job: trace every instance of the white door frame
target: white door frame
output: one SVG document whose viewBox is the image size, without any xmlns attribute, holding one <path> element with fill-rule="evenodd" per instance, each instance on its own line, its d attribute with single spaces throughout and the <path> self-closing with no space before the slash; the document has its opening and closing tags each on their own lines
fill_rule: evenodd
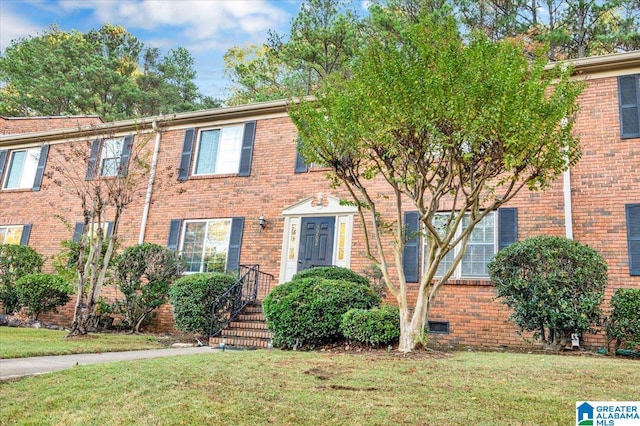
<svg viewBox="0 0 640 426">
<path fill-rule="evenodd" d="M 291 277 L 297 272 L 300 231 L 302 217 L 321 217 L 332 216 L 336 218 L 334 233 L 333 256 L 333 265 L 350 268 L 354 217 L 357 212 L 357 207 L 348 205 L 341 205 L 339 198 L 320 193 L 315 196 L 309 197 L 283 210 L 282 214 L 285 220 L 283 236 L 281 265 L 279 277 L 279 283 L 290 281 Z"/>
</svg>

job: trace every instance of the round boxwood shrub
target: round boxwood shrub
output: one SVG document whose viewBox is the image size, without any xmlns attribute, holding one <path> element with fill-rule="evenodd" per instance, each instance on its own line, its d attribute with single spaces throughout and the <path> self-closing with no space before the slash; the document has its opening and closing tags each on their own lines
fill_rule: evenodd
<svg viewBox="0 0 640 426">
<path fill-rule="evenodd" d="M 273 332 L 273 343 L 276 347 L 297 349 L 304 346 L 312 347 L 341 339 L 340 324 L 343 314 L 352 308 L 368 309 L 379 304 L 380 299 L 370 285 L 344 280 L 332 280 L 316 277 L 309 277 L 294 280 L 278 286 L 268 294 L 263 303 L 263 308 L 269 329 Z"/>
<path fill-rule="evenodd" d="M 399 312 L 397 306 L 387 305 L 383 305 L 369 309 L 351 309 L 343 315 L 340 328 L 344 336 L 351 341 L 377 347 L 391 344 L 397 341 L 400 335 L 400 329 Z"/>
<path fill-rule="evenodd" d="M 521 241 L 501 250 L 488 265 L 491 278 L 495 284 L 498 298 L 513 310 L 510 316 L 521 330 L 534 331 L 534 338 L 540 338 L 543 343 L 554 349 L 559 349 L 565 346 L 567 338 L 571 333 L 580 333 L 593 330 L 592 325 L 599 323 L 605 286 L 607 282 L 607 265 L 601 255 L 589 247 L 563 237 L 539 236 Z"/>
<path fill-rule="evenodd" d="M 20 308 L 20 304 L 14 287 L 17 280 L 21 277 L 28 274 L 39 273 L 44 262 L 43 257 L 32 248 L 24 245 L 8 244 L 0 244 L 0 302 L 6 314 L 12 314 Z"/>
<path fill-rule="evenodd" d="M 211 308 L 216 299 L 221 296 L 236 282 L 235 278 L 229 275 L 220 273 L 199 273 L 185 276 L 175 281 L 169 292 L 169 299 L 173 307 L 173 312 L 176 328 L 185 332 L 195 332 L 204 335 L 208 335 L 211 319 Z"/>
<path fill-rule="evenodd" d="M 350 269 L 342 267 L 316 267 L 297 272 L 292 278 L 293 281 L 305 278 L 316 277 L 334 280 L 344 280 L 367 285 L 371 285 L 370 279 L 358 274 Z"/>
<path fill-rule="evenodd" d="M 40 313 L 56 312 L 58 306 L 62 306 L 68 302 L 73 291 L 72 285 L 64 278 L 58 275 L 40 273 L 36 274 L 28 274 L 21 277 L 16 281 L 15 288 L 20 306 L 26 306 L 29 314 L 37 320 Z"/>
<path fill-rule="evenodd" d="M 615 341 L 613 353 L 623 345 L 632 350 L 640 345 L 640 289 L 636 288 L 617 289 L 611 300 L 612 310 L 611 314 L 606 323 L 606 330 L 608 346 L 608 351 L 611 352 L 611 343 Z"/>
</svg>

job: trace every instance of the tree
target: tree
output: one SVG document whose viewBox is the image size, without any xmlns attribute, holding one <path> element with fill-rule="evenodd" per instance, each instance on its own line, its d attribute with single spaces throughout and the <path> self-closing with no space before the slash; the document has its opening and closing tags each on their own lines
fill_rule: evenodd
<svg viewBox="0 0 640 426">
<path fill-rule="evenodd" d="M 108 277 L 109 269 L 119 241 L 119 227 L 122 215 L 131 204 L 143 200 L 150 167 L 149 163 L 150 151 L 147 146 L 149 136 L 137 135 L 135 139 L 130 137 L 120 139 L 123 145 L 121 149 L 129 155 L 127 159 L 123 153 L 117 165 L 110 167 L 98 163 L 94 147 L 104 145 L 110 138 L 99 135 L 105 139 L 96 139 L 93 143 L 58 146 L 59 154 L 53 157 L 63 159 L 53 164 L 52 180 L 54 184 L 62 187 L 72 196 L 77 198 L 83 219 L 81 232 L 76 236 L 77 245 L 73 245 L 70 258 L 75 262 L 73 266 L 76 273 L 76 301 L 70 335 L 79 335 L 86 334 L 92 326 L 101 291 Z M 89 164 L 88 170 L 77 166 L 79 164 Z"/>
<path fill-rule="evenodd" d="M 543 58 L 531 62 L 523 55 L 521 46 L 510 42 L 493 42 L 478 33 L 464 43 L 453 17 L 424 14 L 417 24 L 408 24 L 398 30 L 398 37 L 389 32 L 382 38 L 371 38 L 354 63 L 351 80 L 329 79 L 317 94 L 317 101 L 301 100 L 291 105 L 290 115 L 299 132 L 305 160 L 331 167 L 333 183 L 344 185 L 358 210 L 363 228 L 367 255 L 382 273 L 385 283 L 399 306 L 401 330 L 399 350 L 410 351 L 423 341 L 427 315 L 439 291 L 460 262 L 474 227 L 490 213 L 509 201 L 523 188 L 544 189 L 565 169 L 576 162 L 580 156 L 579 141 L 570 134 L 582 84 L 569 81 L 570 71 L 559 67 L 546 71 Z M 415 304 L 409 305 L 409 288 L 403 264 L 405 241 L 419 235 L 425 237 L 429 246 L 424 261 L 424 272 L 419 279 Z M 403 219 L 407 204 L 418 213 L 422 228 L 409 232 Z M 439 263 L 457 246 L 461 248 L 444 274 L 437 276 Z M 438 215 L 443 209 L 451 213 L 445 216 Z"/>
<path fill-rule="evenodd" d="M 116 259 L 114 263 L 114 273 L 117 285 L 125 298 L 121 301 L 117 299 L 115 303 L 116 312 L 123 314 L 123 322 L 133 331 L 137 333 L 144 322 L 155 309 L 167 302 L 170 285 L 183 273 L 184 263 L 177 253 L 157 244 L 145 243 L 126 248 Z"/>
<path fill-rule="evenodd" d="M 604 292 L 607 281 L 607 265 L 601 255 L 589 247 L 565 238 L 549 236 L 537 236 L 514 244 L 501 250 L 489 264 L 490 277 L 496 286 L 497 297 L 512 310 L 510 317 L 520 329 L 534 332 L 534 338 L 540 338 L 545 345 L 557 350 L 564 348 L 570 334 L 593 331 L 592 326 L 599 323 Z"/>
</svg>

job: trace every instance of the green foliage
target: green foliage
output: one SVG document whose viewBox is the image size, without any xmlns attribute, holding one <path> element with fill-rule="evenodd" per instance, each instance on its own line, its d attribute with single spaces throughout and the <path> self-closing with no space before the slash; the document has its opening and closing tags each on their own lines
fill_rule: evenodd
<svg viewBox="0 0 640 426">
<path fill-rule="evenodd" d="M 301 278 L 280 285 L 273 289 L 265 298 L 263 302 L 263 308 L 269 329 L 273 331 L 273 342 L 276 347 L 297 349 L 304 346 L 312 347 L 337 340 L 341 338 L 340 325 L 342 315 L 352 308 L 368 309 L 379 304 L 381 300 L 375 293 L 370 285 L 343 280 L 331 280 L 312 276 L 307 278 Z"/>
<path fill-rule="evenodd" d="M 4 245 L 0 244 L 0 302 L 6 314 L 12 314 L 21 307 L 18 298 L 15 288 L 16 281 L 21 277 L 28 274 L 39 273 L 44 262 L 43 257 L 29 246 L 9 244 Z"/>
<path fill-rule="evenodd" d="M 53 311 L 57 312 L 57 307 L 66 304 L 70 299 L 69 295 L 73 293 L 73 287 L 67 280 L 60 276 L 51 274 L 39 273 L 34 274 L 28 274 L 21 277 L 16 281 L 15 290 L 18 297 L 19 305 L 28 307 L 28 312 L 37 320 L 39 314 Z"/>
<path fill-rule="evenodd" d="M 534 331 L 534 337 L 556 348 L 563 347 L 569 334 L 592 331 L 592 325 L 600 322 L 601 306 L 607 281 L 607 265 L 601 255 L 591 248 L 562 237 L 538 236 L 514 244 L 500 251 L 489 264 L 490 275 L 496 286 L 497 297 L 514 311 L 509 316 L 521 330 Z"/>
<path fill-rule="evenodd" d="M 236 279 L 230 275 L 219 273 L 199 273 L 185 276 L 177 280 L 171 287 L 169 293 L 169 299 L 173 307 L 173 314 L 177 329 L 186 332 L 196 332 L 204 335 L 208 335 L 211 319 L 211 312 L 212 304 L 235 283 Z"/>
<path fill-rule="evenodd" d="M 160 245 L 148 243 L 144 243 L 129 247 L 115 259 L 114 266 L 116 282 L 125 299 L 114 301 L 114 310 L 122 315 L 123 325 L 133 331 L 139 332 L 142 324 L 149 319 L 155 309 L 167 302 L 170 285 L 180 277 L 184 269 L 184 263 L 177 253 Z"/>
<path fill-rule="evenodd" d="M 640 345 L 640 289 L 635 288 L 617 289 L 611 300 L 612 310 L 611 314 L 606 323 L 606 332 L 609 350 L 613 340 L 616 340 L 614 352 L 623 344 L 627 347 L 632 349 Z"/>
<path fill-rule="evenodd" d="M 376 347 L 392 344 L 397 341 L 400 335 L 400 331 L 399 312 L 397 306 L 387 305 L 383 305 L 379 307 L 374 307 L 368 310 L 362 309 L 351 309 L 344 314 L 340 325 L 340 329 L 344 336 L 351 341 L 362 343 Z"/>
<path fill-rule="evenodd" d="M 341 280 L 348 281 L 365 285 L 371 285 L 370 280 L 347 268 L 341 267 L 314 267 L 298 272 L 292 277 L 292 281 L 306 278 L 315 277 L 333 280 Z"/>
</svg>

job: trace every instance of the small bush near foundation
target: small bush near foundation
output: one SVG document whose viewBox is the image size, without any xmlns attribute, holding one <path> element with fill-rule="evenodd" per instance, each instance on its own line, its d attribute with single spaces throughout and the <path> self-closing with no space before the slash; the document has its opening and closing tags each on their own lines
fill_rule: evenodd
<svg viewBox="0 0 640 426">
<path fill-rule="evenodd" d="M 351 309 L 343 315 L 340 328 L 345 338 L 353 342 L 361 343 L 375 347 L 392 344 L 397 341 L 400 335 L 400 325 L 398 307 L 389 305 L 384 305 L 379 307 L 374 307 L 368 310 L 362 309 Z"/>
<path fill-rule="evenodd" d="M 340 324 L 343 314 L 352 308 L 368 309 L 379 304 L 380 300 L 370 285 L 342 280 L 332 280 L 315 277 L 309 277 L 291 281 L 278 286 L 268 294 L 263 303 L 263 307 L 269 329 L 274 333 L 273 342 L 274 346 L 287 349 L 297 349 L 304 346 L 314 347 L 341 339 Z"/>
<path fill-rule="evenodd" d="M 220 273 L 200 273 L 182 277 L 174 282 L 169 291 L 169 299 L 173 307 L 173 312 L 176 328 L 185 332 L 193 332 L 208 336 L 211 319 L 211 310 L 213 302 L 235 283 L 236 279 L 232 276 Z"/>
<path fill-rule="evenodd" d="M 548 236 L 538 236 L 521 241 L 501 250 L 489 264 L 490 277 L 496 285 L 497 297 L 513 310 L 509 316 L 521 330 L 534 331 L 534 338 L 540 338 L 544 344 L 554 349 L 560 349 L 566 345 L 567 337 L 572 333 L 593 332 L 593 325 L 600 322 L 601 309 L 607 277 L 607 265 L 601 255 L 589 247 L 565 238 Z"/>
<path fill-rule="evenodd" d="M 53 312 L 57 312 L 57 307 L 66 304 L 70 299 L 69 295 L 73 293 L 73 288 L 69 282 L 61 276 L 42 273 L 36 274 L 27 274 L 18 279 L 15 285 L 15 289 L 20 306 L 26 306 L 30 315 L 37 320 L 40 313 Z"/>
<path fill-rule="evenodd" d="M 623 345 L 631 349 L 640 346 L 640 289 L 617 289 L 611 300 L 612 310 L 611 314 L 606 323 L 606 330 L 608 345 L 608 349 L 611 353 L 611 343 L 615 341 L 613 352 L 614 352 Z"/>
<path fill-rule="evenodd" d="M 370 279 L 358 274 L 350 269 L 342 267 L 315 267 L 304 270 L 297 273 L 292 277 L 292 281 L 294 281 L 305 278 L 315 277 L 333 280 L 343 280 L 367 285 L 371 285 Z"/>
<path fill-rule="evenodd" d="M 17 295 L 14 288 L 17 280 L 21 277 L 28 274 L 39 273 L 44 262 L 43 257 L 32 248 L 24 245 L 6 244 L 0 244 L 0 302 L 2 305 L 4 313 L 11 314 L 18 310 L 20 306 Z"/>
</svg>

